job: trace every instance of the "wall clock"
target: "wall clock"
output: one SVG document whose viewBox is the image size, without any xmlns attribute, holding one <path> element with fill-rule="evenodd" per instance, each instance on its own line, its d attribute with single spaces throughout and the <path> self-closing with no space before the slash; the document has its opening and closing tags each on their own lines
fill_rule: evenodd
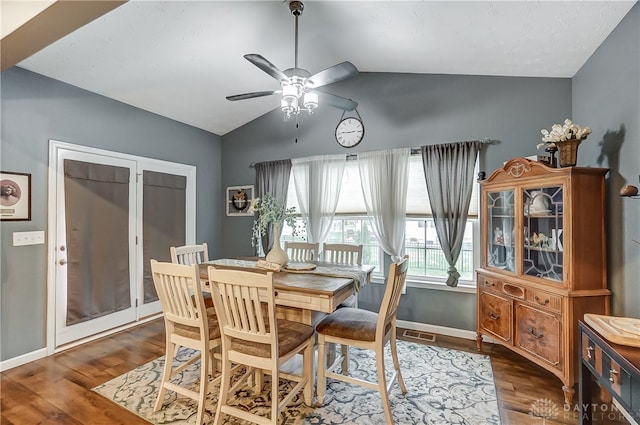
<svg viewBox="0 0 640 425">
<path fill-rule="evenodd" d="M 360 116 L 356 108 L 357 117 L 344 117 L 344 111 L 335 131 L 335 136 L 336 140 L 342 147 L 349 148 L 357 146 L 363 139 L 365 130 L 364 125 Z"/>
</svg>

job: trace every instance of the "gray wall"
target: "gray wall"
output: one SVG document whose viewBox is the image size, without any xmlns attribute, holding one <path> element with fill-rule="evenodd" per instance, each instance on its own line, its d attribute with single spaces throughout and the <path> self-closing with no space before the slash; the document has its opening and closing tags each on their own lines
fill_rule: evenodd
<svg viewBox="0 0 640 425">
<path fill-rule="evenodd" d="M 240 128 L 223 136 L 223 187 L 254 183 L 255 173 L 249 166 L 252 162 L 326 154 L 360 152 L 399 147 L 409 147 L 482 138 L 496 139 L 497 143 L 485 148 L 481 158 L 481 168 L 489 173 L 511 157 L 534 155 L 540 139 L 540 130 L 571 116 L 571 79 L 373 73 L 362 73 L 357 77 L 328 87 L 327 91 L 357 100 L 365 128 L 365 138 L 359 146 L 350 150 L 339 147 L 334 139 L 334 131 L 342 112 L 329 106 L 322 107 L 311 116 L 300 115 L 297 144 L 295 122 L 283 122 L 282 112 L 275 110 Z M 414 288 L 408 288 L 407 295 L 401 300 L 400 319 L 467 330 L 475 330 L 475 294 Z M 226 256 L 251 255 L 251 217 L 223 217 L 222 235 L 225 242 L 222 253 Z M 360 300 L 363 307 L 376 311 L 382 297 L 382 285 L 369 285 L 363 291 Z"/>
<path fill-rule="evenodd" d="M 32 220 L 27 222 L 0 222 L 1 271 L 0 304 L 0 358 L 4 360 L 45 347 L 47 286 L 46 277 L 47 254 L 45 245 L 12 247 L 12 233 L 20 231 L 47 230 L 48 139 L 50 139 L 197 166 L 197 242 L 209 242 L 210 254 L 215 257 L 221 255 L 220 238 L 220 219 L 224 206 L 218 194 L 221 190 L 221 141 L 219 136 L 159 116 L 22 69 L 14 67 L 1 73 L 1 105 L 2 118 L 0 152 L 0 165 L 2 170 L 32 173 Z"/>
<path fill-rule="evenodd" d="M 632 241 L 640 241 L 640 200 L 618 197 L 619 189 L 627 183 L 639 187 L 640 160 L 640 4 L 636 4 L 620 24 L 591 57 L 573 79 L 573 111 L 576 122 L 591 126 L 593 133 L 580 147 L 579 155 L 581 163 L 609 168 L 607 205 L 608 221 L 608 245 L 609 285 L 613 295 L 613 314 L 640 318 L 640 244 Z"/>
</svg>

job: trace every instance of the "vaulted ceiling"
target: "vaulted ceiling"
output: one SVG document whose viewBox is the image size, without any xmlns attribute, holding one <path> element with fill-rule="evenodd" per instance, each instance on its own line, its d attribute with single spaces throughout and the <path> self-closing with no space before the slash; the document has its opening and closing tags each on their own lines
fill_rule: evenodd
<svg viewBox="0 0 640 425">
<path fill-rule="evenodd" d="M 294 20 L 285 1 L 128 1 L 20 61 L 18 66 L 216 134 L 222 135 L 280 106 L 278 95 L 233 102 L 226 100 L 225 96 L 248 92 L 279 89 L 278 82 L 242 57 L 249 53 L 258 53 L 283 70 L 294 66 Z M 350 61 L 362 72 L 422 73 L 546 77 L 572 77 L 623 18 L 636 1 L 360 1 L 306 1 L 299 22 L 299 67 L 315 73 L 342 61 Z"/>
</svg>

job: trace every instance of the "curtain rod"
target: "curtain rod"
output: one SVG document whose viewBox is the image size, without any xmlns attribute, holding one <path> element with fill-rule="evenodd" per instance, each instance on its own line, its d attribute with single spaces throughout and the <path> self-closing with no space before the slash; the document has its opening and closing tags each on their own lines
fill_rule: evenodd
<svg viewBox="0 0 640 425">
<path fill-rule="evenodd" d="M 478 140 L 474 140 L 472 141 L 477 141 L 483 144 L 491 144 L 495 142 L 495 140 L 487 138 L 483 138 Z M 421 149 L 420 147 L 414 148 L 411 148 L 411 155 L 414 155 L 421 154 Z M 347 160 L 353 160 L 357 159 L 357 154 L 353 153 L 355 154 L 347 154 L 346 157 Z M 257 162 L 254 162 L 250 163 L 249 168 L 254 168 Z M 464 143 L 469 141 L 463 141 L 461 142 L 449 142 L 443 144 L 460 143 Z"/>
</svg>

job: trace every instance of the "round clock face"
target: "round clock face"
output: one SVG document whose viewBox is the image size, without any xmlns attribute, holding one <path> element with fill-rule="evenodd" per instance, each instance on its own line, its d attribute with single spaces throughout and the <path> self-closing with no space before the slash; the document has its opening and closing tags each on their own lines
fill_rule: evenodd
<svg viewBox="0 0 640 425">
<path fill-rule="evenodd" d="M 364 124 L 357 118 L 351 116 L 340 121 L 336 128 L 335 134 L 336 140 L 340 145 L 346 148 L 350 148 L 359 144 L 362 140 L 364 136 Z"/>
</svg>

